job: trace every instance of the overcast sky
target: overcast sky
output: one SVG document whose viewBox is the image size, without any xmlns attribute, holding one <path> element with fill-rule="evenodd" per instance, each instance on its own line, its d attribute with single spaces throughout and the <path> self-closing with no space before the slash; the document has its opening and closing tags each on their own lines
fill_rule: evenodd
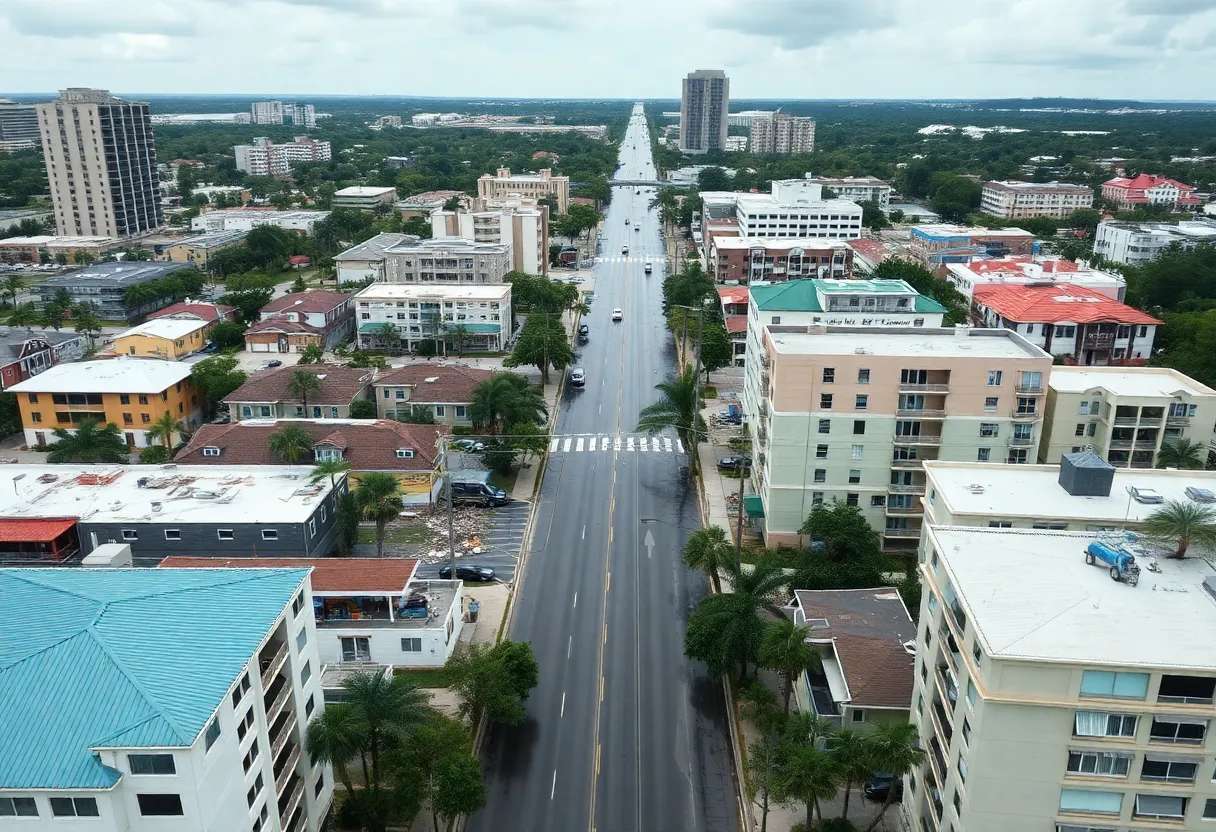
<svg viewBox="0 0 1216 832">
<path fill-rule="evenodd" d="M 1216 99 L 1216 0 L 0 0 L 0 92 L 46 92 L 69 86 L 90 86 L 131 93 L 365 94 L 509 97 L 678 97 L 682 75 L 695 68 L 723 68 L 730 76 L 732 98 L 889 98 L 1063 96 L 1165 99 Z"/>
</svg>

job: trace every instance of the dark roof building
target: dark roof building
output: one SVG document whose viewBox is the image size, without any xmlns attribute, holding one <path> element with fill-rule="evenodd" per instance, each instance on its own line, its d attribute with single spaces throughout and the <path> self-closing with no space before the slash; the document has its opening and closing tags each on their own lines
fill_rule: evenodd
<svg viewBox="0 0 1216 832">
<path fill-rule="evenodd" d="M 283 367 L 257 372 L 223 401 L 230 406 L 234 419 L 269 418 L 350 418 L 350 405 L 356 400 L 366 398 L 366 392 L 374 377 L 374 371 L 366 369 L 324 364 L 310 364 Z M 306 396 L 292 394 L 291 381 L 296 372 L 305 372 L 316 376 L 320 383 L 320 389 Z"/>
<path fill-rule="evenodd" d="M 133 286 L 157 280 L 178 271 L 195 268 L 191 263 L 159 263 L 118 261 L 97 263 L 78 271 L 46 278 L 37 284 L 41 310 L 62 289 L 69 293 L 73 304 L 88 303 L 95 307 L 96 315 L 105 320 L 125 320 L 129 322 L 169 305 L 173 300 L 168 296 L 148 302 L 136 308 L 128 309 L 124 301 L 126 290 Z"/>
<path fill-rule="evenodd" d="M 59 363 L 78 360 L 84 355 L 85 339 L 78 333 L 48 329 L 35 329 L 0 327 L 0 389 L 4 389 L 34 376 Z"/>
<path fill-rule="evenodd" d="M 382 418 L 391 419 L 406 418 L 413 408 L 420 407 L 430 411 L 438 423 L 451 425 L 471 423 L 467 407 L 477 386 L 493 376 L 492 371 L 466 367 L 426 363 L 410 365 L 379 374 L 373 383 L 378 415 Z"/>
</svg>

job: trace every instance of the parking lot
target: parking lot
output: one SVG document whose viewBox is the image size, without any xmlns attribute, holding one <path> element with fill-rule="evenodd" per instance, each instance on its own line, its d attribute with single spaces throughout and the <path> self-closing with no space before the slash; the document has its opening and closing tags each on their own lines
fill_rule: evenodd
<svg viewBox="0 0 1216 832">
<path fill-rule="evenodd" d="M 503 507 L 486 509 L 473 509 L 486 520 L 484 531 L 479 536 L 481 544 L 480 551 L 463 554 L 458 550 L 459 563 L 490 567 L 495 570 L 496 578 L 505 583 L 512 583 L 521 551 L 531 503 L 527 501 L 514 500 Z M 421 553 L 423 561 L 418 570 L 419 577 L 437 577 L 440 567 L 448 561 L 445 548 Z"/>
</svg>

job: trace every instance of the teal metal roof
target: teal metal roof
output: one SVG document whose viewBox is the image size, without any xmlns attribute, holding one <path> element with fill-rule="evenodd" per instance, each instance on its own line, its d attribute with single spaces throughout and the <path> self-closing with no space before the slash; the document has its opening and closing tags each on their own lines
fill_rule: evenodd
<svg viewBox="0 0 1216 832">
<path fill-rule="evenodd" d="M 280 614 L 307 577 L 307 569 L 0 569 L 0 720 L 0 789 L 73 788 L 108 788 L 116 782 L 120 773 L 100 763 L 90 749 L 101 747 L 186 747 L 192 745 Z"/>
<path fill-rule="evenodd" d="M 753 285 L 749 287 L 750 296 L 761 311 L 821 312 L 825 311 L 819 301 L 818 292 L 860 294 L 905 294 L 915 289 L 901 280 L 831 280 L 803 279 L 765 285 Z M 925 313 L 945 313 L 946 309 L 931 298 L 917 295 L 914 311 Z M 861 312 L 866 310 L 858 309 L 853 311 Z"/>
<path fill-rule="evenodd" d="M 461 326 L 470 333 L 497 333 L 501 331 L 501 324 L 481 323 L 462 323 Z"/>
</svg>

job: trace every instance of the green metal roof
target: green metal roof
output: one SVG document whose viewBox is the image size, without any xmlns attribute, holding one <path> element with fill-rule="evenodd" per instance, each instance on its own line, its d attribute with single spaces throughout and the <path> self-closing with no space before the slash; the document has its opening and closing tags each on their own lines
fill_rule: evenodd
<svg viewBox="0 0 1216 832">
<path fill-rule="evenodd" d="M 817 297 L 820 290 L 828 293 L 839 292 L 854 294 L 905 294 L 910 291 L 916 291 L 902 280 L 832 280 L 804 279 L 766 285 L 753 285 L 749 287 L 750 296 L 762 311 L 825 312 Z M 918 295 L 915 305 L 915 312 L 932 313 L 946 313 L 945 308 L 933 299 Z"/>
<path fill-rule="evenodd" d="M 189 747 L 198 737 L 284 608 L 307 579 L 307 569 L 0 569 L 0 730 L 0 789 L 72 789 L 109 788 L 121 774 L 99 762 L 90 749 L 100 747 Z"/>
<path fill-rule="evenodd" d="M 386 325 L 392 326 L 395 331 L 398 326 L 390 322 L 368 322 L 366 323 L 361 323 L 359 327 L 359 332 L 364 333 L 373 332 L 379 334 L 384 333 Z"/>
</svg>

